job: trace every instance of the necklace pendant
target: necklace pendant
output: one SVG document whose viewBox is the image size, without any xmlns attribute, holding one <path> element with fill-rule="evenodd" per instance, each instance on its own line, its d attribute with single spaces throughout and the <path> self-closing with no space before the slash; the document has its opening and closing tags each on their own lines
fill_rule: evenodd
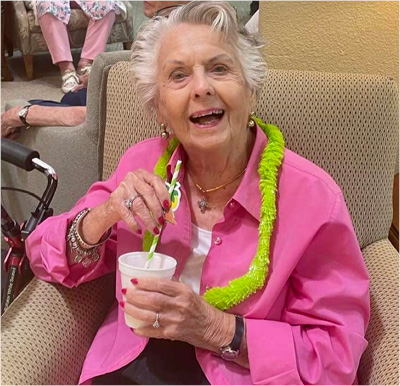
<svg viewBox="0 0 400 386">
<path fill-rule="evenodd" d="M 201 213 L 205 214 L 206 209 L 210 208 L 208 207 L 208 203 L 205 197 L 203 195 L 200 200 L 200 201 L 197 202 L 198 205 L 201 211 Z"/>
</svg>

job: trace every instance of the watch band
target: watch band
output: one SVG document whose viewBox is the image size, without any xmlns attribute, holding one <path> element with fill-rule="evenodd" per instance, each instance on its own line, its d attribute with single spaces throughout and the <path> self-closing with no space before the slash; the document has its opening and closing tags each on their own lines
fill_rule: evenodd
<svg viewBox="0 0 400 386">
<path fill-rule="evenodd" d="M 244 322 L 243 317 L 236 315 L 235 314 L 236 324 L 235 333 L 231 343 L 229 345 L 232 351 L 238 351 L 240 347 L 243 336 L 244 330 Z"/>
<path fill-rule="evenodd" d="M 220 348 L 220 353 L 221 357 L 225 360 L 230 361 L 236 360 L 239 356 L 239 352 L 244 333 L 244 320 L 242 316 L 235 315 L 235 323 L 236 321 L 235 329 L 235 333 L 231 343 L 227 346 Z"/>
<path fill-rule="evenodd" d="M 28 122 L 26 121 L 26 117 L 28 113 L 29 109 L 32 105 L 27 105 L 23 107 L 18 114 L 19 117 L 22 123 L 27 126 L 28 129 L 30 126 Z M 20 113 L 23 112 L 22 114 Z"/>
</svg>

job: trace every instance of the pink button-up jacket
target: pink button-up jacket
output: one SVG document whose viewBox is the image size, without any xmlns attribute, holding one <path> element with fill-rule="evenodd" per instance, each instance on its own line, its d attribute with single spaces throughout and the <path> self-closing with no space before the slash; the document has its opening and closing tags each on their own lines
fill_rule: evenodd
<svg viewBox="0 0 400 386">
<path fill-rule="evenodd" d="M 354 382 L 360 358 L 367 344 L 364 336 L 369 318 L 369 278 L 342 193 L 332 178 L 314 164 L 286 149 L 278 178 L 277 217 L 271 241 L 270 265 L 265 287 L 228 311 L 245 317 L 250 370 L 226 361 L 208 351 L 195 348 L 198 361 L 211 384 L 350 384 Z M 129 230 L 122 221 L 115 225 L 111 238 L 100 248 L 101 256 L 99 261 L 85 268 L 80 264 L 72 266 L 67 265 L 65 238 L 68 226 L 78 212 L 87 207 L 94 207 L 107 199 L 129 171 L 140 168 L 152 171 L 156 162 L 166 147 L 165 141 L 155 138 L 141 142 L 127 150 L 115 172 L 106 182 L 96 182 L 69 212 L 48 219 L 37 228 L 27 240 L 27 249 L 32 269 L 39 278 L 73 287 L 116 269 L 117 257 L 125 252 L 142 250 L 142 238 Z M 244 274 L 248 269 L 257 249 L 261 197 L 257 168 L 267 140 L 261 129 L 257 128 L 256 139 L 246 172 L 237 190 L 224 209 L 223 217 L 212 229 L 212 245 L 204 264 L 201 277 L 201 294 L 209 287 L 226 285 L 228 281 Z M 137 336 L 125 325 L 123 312 L 116 301 L 94 340 L 85 360 L 79 383 L 90 383 L 91 378 L 120 368 L 135 359 L 144 349 L 149 340 Z M 176 275 L 178 279 L 190 254 L 191 236 L 191 217 L 186 194 L 182 189 L 181 205 L 176 212 L 177 225 L 166 224 L 157 251 L 176 257 L 178 263 Z M 184 160 L 179 178 L 181 185 L 184 177 L 186 154 L 180 145 L 175 151 L 168 165 L 169 179 L 178 159 Z M 121 300 L 121 281 L 116 274 L 116 300 Z"/>
</svg>

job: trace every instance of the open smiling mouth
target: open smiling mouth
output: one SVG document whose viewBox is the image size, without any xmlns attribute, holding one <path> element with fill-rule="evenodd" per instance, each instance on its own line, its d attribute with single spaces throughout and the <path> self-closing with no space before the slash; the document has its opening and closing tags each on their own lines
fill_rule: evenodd
<svg viewBox="0 0 400 386">
<path fill-rule="evenodd" d="M 193 123 L 197 126 L 206 127 L 212 127 L 218 124 L 221 120 L 224 114 L 224 110 L 220 109 L 213 109 L 215 110 L 210 110 L 206 112 L 192 114 L 189 119 Z"/>
</svg>

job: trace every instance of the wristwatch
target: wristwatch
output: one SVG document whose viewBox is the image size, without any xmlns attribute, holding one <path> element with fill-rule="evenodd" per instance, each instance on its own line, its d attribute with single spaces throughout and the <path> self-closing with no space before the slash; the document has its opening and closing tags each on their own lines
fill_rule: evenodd
<svg viewBox="0 0 400 386">
<path fill-rule="evenodd" d="M 228 361 L 232 361 L 236 360 L 239 356 L 240 352 L 239 351 L 243 337 L 244 333 L 244 321 L 242 316 L 235 315 L 235 319 L 236 323 L 235 332 L 234 336 L 230 344 L 221 348 L 220 349 L 220 355 L 223 359 Z"/>
<path fill-rule="evenodd" d="M 29 109 L 32 105 L 25 105 L 18 113 L 18 115 L 21 121 L 26 127 L 27 130 L 28 128 L 29 130 L 30 126 L 27 122 L 26 119 Z"/>
</svg>

